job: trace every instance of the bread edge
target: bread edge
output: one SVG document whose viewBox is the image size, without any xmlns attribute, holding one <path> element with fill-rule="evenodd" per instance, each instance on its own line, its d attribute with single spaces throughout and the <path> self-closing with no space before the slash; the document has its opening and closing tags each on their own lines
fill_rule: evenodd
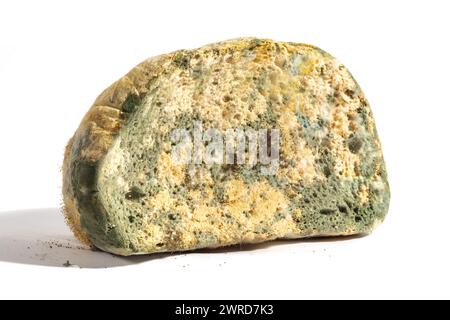
<svg viewBox="0 0 450 320">
<path fill-rule="evenodd" d="M 163 71 L 165 63 L 171 61 L 173 54 L 166 54 L 146 60 L 134 68 L 126 75 L 107 88 L 96 100 L 81 122 L 73 137 L 69 141 L 65 149 L 62 170 L 63 181 L 62 186 L 63 202 L 61 210 L 69 227 L 77 239 L 82 243 L 91 247 L 97 247 L 103 250 L 128 256 L 128 253 L 113 247 L 106 247 L 94 239 L 83 224 L 82 214 L 80 210 L 79 198 L 76 194 L 80 189 L 74 176 L 78 174 L 76 168 L 82 163 L 91 164 L 95 170 L 108 151 L 120 129 L 127 124 L 129 118 L 133 111 L 133 105 L 137 105 L 148 92 L 149 83 Z"/>
</svg>

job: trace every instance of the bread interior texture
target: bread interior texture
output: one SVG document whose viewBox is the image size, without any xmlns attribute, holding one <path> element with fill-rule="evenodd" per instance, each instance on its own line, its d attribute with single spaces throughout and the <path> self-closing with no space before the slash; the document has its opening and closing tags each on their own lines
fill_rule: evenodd
<svg viewBox="0 0 450 320">
<path fill-rule="evenodd" d="M 368 233 L 384 218 L 388 204 L 388 189 L 381 150 L 369 107 L 360 89 L 348 71 L 330 55 L 310 46 L 249 41 L 210 46 L 194 52 L 186 51 L 175 53 L 171 66 L 149 84 L 149 94 L 126 107 L 132 111 L 126 126 L 121 129 L 98 168 L 97 183 L 99 198 L 108 215 L 106 233 L 115 236 L 115 242 L 134 253 L 177 251 L 263 241 L 273 239 Z M 171 153 L 173 149 L 172 130 L 182 129 L 192 133 L 199 121 L 204 129 L 213 128 L 224 134 L 229 129 L 280 130 L 280 166 L 275 175 L 262 174 L 260 165 L 175 163 Z"/>
</svg>

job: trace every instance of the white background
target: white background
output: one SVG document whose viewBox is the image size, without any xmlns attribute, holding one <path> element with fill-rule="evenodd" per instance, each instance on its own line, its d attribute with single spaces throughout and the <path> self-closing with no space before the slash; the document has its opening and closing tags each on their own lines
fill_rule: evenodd
<svg viewBox="0 0 450 320">
<path fill-rule="evenodd" d="M 354 298 L 450 298 L 450 252 L 449 247 L 450 211 L 449 146 L 450 86 L 449 1 L 443 1 L 242 1 L 36 1 L 0 1 L 0 213 L 0 277 L 0 298 Z M 386 222 L 369 237 L 341 241 L 298 241 L 250 247 L 243 251 L 227 250 L 189 254 L 121 259 L 104 254 L 74 249 L 76 245 L 57 211 L 61 201 L 60 168 L 65 144 L 96 97 L 101 91 L 145 58 L 183 48 L 194 48 L 205 44 L 243 36 L 253 36 L 314 44 L 333 54 L 347 66 L 361 85 L 371 103 L 384 149 L 392 191 L 391 208 Z M 49 249 L 51 240 L 68 243 L 67 247 Z M 62 264 L 67 260 L 84 268 L 63 268 Z"/>
</svg>

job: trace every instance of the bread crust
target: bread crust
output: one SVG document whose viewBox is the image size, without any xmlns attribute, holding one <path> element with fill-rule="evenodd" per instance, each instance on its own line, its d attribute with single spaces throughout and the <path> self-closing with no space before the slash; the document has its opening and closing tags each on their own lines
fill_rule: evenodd
<svg viewBox="0 0 450 320">
<path fill-rule="evenodd" d="M 87 245 L 108 249 L 107 239 L 102 239 L 103 230 L 92 230 L 92 226 L 102 228 L 101 222 L 92 220 L 97 220 L 101 214 L 105 214 L 103 206 L 96 197 L 96 190 L 95 179 L 86 177 L 86 173 L 95 174 L 98 166 L 113 142 L 119 130 L 126 124 L 132 111 L 127 107 L 131 103 L 138 103 L 148 92 L 149 82 L 163 72 L 166 61 L 170 62 L 172 54 L 168 54 L 149 59 L 138 65 L 122 78 L 117 81 L 104 91 L 96 100 L 82 121 L 79 127 L 66 146 L 62 170 L 63 176 L 63 204 L 62 211 L 68 225 L 78 240 Z M 83 208 L 87 206 L 93 210 L 94 217 L 86 217 Z M 92 232 L 98 234 L 98 238 L 92 236 Z M 83 205 L 83 200 L 92 203 Z M 91 227 L 90 233 L 86 231 Z M 86 220 L 91 220 L 88 224 Z"/>
</svg>

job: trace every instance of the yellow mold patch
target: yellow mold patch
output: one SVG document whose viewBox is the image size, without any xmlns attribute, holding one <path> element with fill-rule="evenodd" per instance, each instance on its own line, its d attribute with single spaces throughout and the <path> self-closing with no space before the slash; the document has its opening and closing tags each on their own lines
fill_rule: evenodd
<svg viewBox="0 0 450 320">
<path fill-rule="evenodd" d="M 184 181 L 185 177 L 185 166 L 183 165 L 175 164 L 170 154 L 163 152 L 160 156 L 158 162 L 158 177 L 160 181 L 164 181 L 171 185 L 179 185 Z"/>
</svg>

